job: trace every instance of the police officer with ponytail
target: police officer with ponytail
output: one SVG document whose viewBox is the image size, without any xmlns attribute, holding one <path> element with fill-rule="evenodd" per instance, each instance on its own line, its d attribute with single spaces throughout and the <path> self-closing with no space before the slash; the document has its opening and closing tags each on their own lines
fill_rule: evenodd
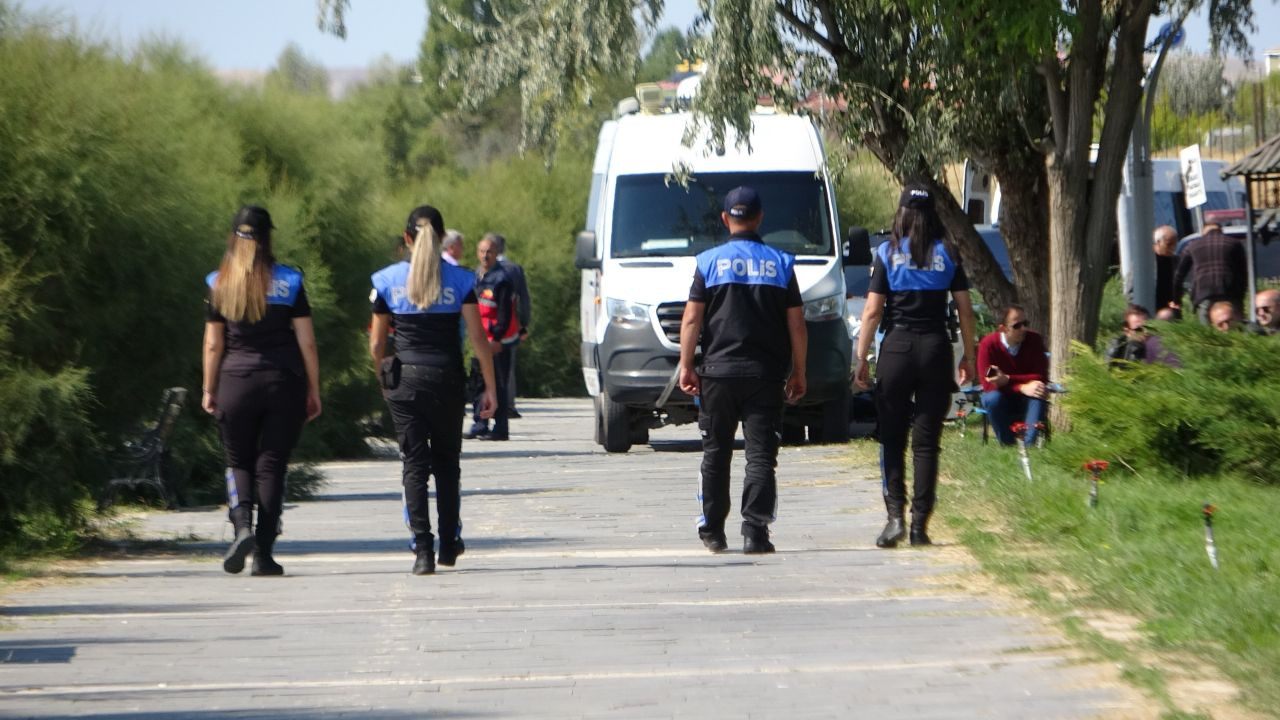
<svg viewBox="0 0 1280 720">
<path fill-rule="evenodd" d="M 864 389 L 870 386 L 869 351 L 877 329 L 882 323 L 886 332 L 877 355 L 875 393 L 881 448 L 882 488 L 889 521 L 875 543 L 882 548 L 892 548 L 908 534 L 903 520 L 906 506 L 905 459 L 907 432 L 910 426 L 914 473 L 910 534 L 911 545 L 930 545 L 926 527 L 935 505 L 940 433 L 956 387 L 956 373 L 962 385 L 974 378 L 975 329 L 967 278 L 956 254 L 945 244 L 942 225 L 935 211 L 933 194 L 924 187 L 909 184 L 902 192 L 890 239 L 876 249 L 869 289 L 858 340 L 855 382 Z M 948 296 L 954 299 L 958 311 L 964 351 L 956 368 L 948 328 Z"/>
<path fill-rule="evenodd" d="M 464 319 L 474 355 L 478 360 L 486 387 L 479 408 L 481 416 L 491 417 L 497 404 L 492 355 L 479 319 L 474 273 L 442 260 L 443 220 L 437 208 L 423 205 L 411 211 L 403 237 L 411 258 L 388 266 L 372 275 L 370 350 L 396 430 L 403 462 L 402 478 L 407 519 L 414 537 L 415 562 L 411 571 L 416 575 L 434 574 L 437 562 L 428 505 L 428 477 L 435 475 L 440 565 L 453 566 L 465 548 L 461 535 L 460 506 L 460 457 L 465 398 L 462 350 L 458 338 L 459 318 Z M 387 335 L 395 327 L 395 356 L 387 355 Z"/>
<path fill-rule="evenodd" d="M 276 263 L 271 248 L 272 221 L 266 209 L 247 205 L 237 213 L 220 267 L 205 278 L 209 288 L 203 358 L 203 408 L 217 418 L 226 457 L 229 516 L 236 533 L 222 565 L 227 573 L 241 573 L 248 555 L 253 554 L 252 574 L 258 576 L 283 575 L 283 569 L 273 558 L 272 549 L 280 529 L 287 464 L 305 422 L 320 415 L 319 366 L 312 320 L 301 271 Z M 258 512 L 256 531 L 252 523 L 255 504 Z"/>
</svg>

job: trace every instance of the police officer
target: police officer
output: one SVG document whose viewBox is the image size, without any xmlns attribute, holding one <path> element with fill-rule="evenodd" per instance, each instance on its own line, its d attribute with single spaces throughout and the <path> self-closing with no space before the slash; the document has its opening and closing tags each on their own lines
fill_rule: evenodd
<svg viewBox="0 0 1280 720">
<path fill-rule="evenodd" d="M 205 278 L 209 288 L 203 358 L 203 408 L 217 418 L 226 457 L 229 516 L 236 533 L 222 565 L 227 573 L 240 573 L 249 554 L 253 552 L 252 575 L 283 575 L 283 568 L 273 559 L 272 549 L 279 530 L 288 460 L 304 422 L 320 415 L 318 355 L 308 301 L 301 271 L 276 263 L 271 250 L 271 217 L 265 209 L 246 205 L 237 213 L 220 267 Z M 259 510 L 256 532 L 251 530 L 254 502 Z"/>
<path fill-rule="evenodd" d="M 434 573 L 437 564 L 428 506 L 428 478 L 435 474 L 440 565 L 453 566 L 465 547 L 461 536 L 460 507 L 460 467 L 461 433 L 465 401 L 462 353 L 457 334 L 460 316 L 465 321 L 472 348 L 488 388 L 481 402 L 481 414 L 491 415 L 496 405 L 492 358 L 480 324 L 472 272 L 442 260 L 443 220 L 437 209 L 423 205 L 409 215 L 403 239 L 411 253 L 410 260 L 394 263 L 372 275 L 370 350 L 397 433 L 403 464 L 402 478 L 406 511 L 414 540 L 415 561 L 412 571 L 416 576 Z M 386 339 L 393 325 L 395 330 L 396 356 L 387 356 Z"/>
<path fill-rule="evenodd" d="M 775 471 L 784 398 L 793 404 L 804 395 L 807 336 L 802 303 L 794 271 L 794 256 L 765 245 L 758 233 L 763 217 L 760 198 L 754 189 L 740 186 L 726 194 L 721 218 L 731 234 L 727 242 L 697 255 L 695 275 L 681 324 L 679 374 L 680 388 L 689 395 L 700 396 L 699 426 L 704 452 L 701 468 L 702 512 L 697 533 L 711 552 L 726 551 L 725 523 L 730 509 L 729 476 L 733 442 L 738 424 L 742 422 L 747 463 L 742 502 L 744 552 L 749 554 L 774 552 L 767 527 L 773 519 L 777 496 Z M 701 342 L 702 364 L 694 370 L 695 348 Z"/>
<path fill-rule="evenodd" d="M 903 189 L 890 240 L 877 247 L 858 340 L 855 382 L 864 389 L 870 386 L 869 348 L 883 317 L 885 332 L 877 359 L 876 403 L 881 447 L 882 487 L 889 521 L 875 543 L 882 548 L 893 548 L 905 536 L 904 511 L 906 506 L 904 470 L 907 429 L 911 425 L 914 475 L 910 537 L 911 545 L 928 545 L 927 525 L 935 503 L 940 432 L 956 386 L 952 347 L 947 328 L 949 292 L 958 309 L 964 352 L 957 365 L 961 385 L 974 378 L 974 323 L 966 276 L 956 256 L 947 248 L 930 190 L 912 184 Z"/>
</svg>

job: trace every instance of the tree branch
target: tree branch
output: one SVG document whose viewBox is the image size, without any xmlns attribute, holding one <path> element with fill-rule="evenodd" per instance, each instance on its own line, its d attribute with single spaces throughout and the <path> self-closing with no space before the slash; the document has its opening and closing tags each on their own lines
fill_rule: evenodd
<svg viewBox="0 0 1280 720">
<path fill-rule="evenodd" d="M 819 33 L 815 27 L 806 22 L 793 11 L 788 3 L 778 0 L 775 4 L 775 9 L 786 21 L 806 38 L 820 46 L 834 58 L 848 55 L 849 49 L 841 44 L 833 42 L 830 38 Z"/>
<path fill-rule="evenodd" d="M 1050 110 L 1054 144 L 1060 146 L 1065 139 L 1068 125 L 1067 109 L 1068 101 L 1066 94 L 1061 84 L 1061 71 L 1056 53 L 1051 48 L 1037 67 L 1037 71 L 1044 77 Z"/>
</svg>

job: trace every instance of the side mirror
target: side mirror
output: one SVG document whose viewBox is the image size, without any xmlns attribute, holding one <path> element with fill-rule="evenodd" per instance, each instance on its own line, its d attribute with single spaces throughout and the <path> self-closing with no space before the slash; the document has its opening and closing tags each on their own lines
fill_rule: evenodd
<svg viewBox="0 0 1280 720">
<path fill-rule="evenodd" d="M 872 262 L 872 256 L 870 246 L 870 234 L 865 228 L 855 226 L 850 228 L 847 235 L 846 250 L 843 256 L 843 266 L 870 266 Z"/>
<path fill-rule="evenodd" d="M 596 234 L 592 231 L 583 230 L 577 234 L 576 239 L 575 267 L 580 270 L 587 269 L 599 269 L 602 265 L 601 261 L 596 255 Z"/>
</svg>

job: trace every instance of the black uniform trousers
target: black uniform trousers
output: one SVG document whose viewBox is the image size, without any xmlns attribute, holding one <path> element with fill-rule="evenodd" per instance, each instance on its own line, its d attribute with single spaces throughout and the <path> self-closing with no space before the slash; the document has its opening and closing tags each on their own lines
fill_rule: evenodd
<svg viewBox="0 0 1280 720">
<path fill-rule="evenodd" d="M 746 467 L 742 498 L 742 535 L 757 538 L 767 538 L 767 526 L 773 521 L 777 503 L 776 462 L 780 441 L 781 419 L 784 396 L 784 382 L 754 378 L 716 378 L 702 377 L 701 382 L 699 425 L 704 453 L 701 468 L 701 497 L 704 516 L 700 519 L 699 535 L 705 537 L 722 534 L 730 508 L 730 470 L 734 437 L 740 421 L 742 425 L 745 442 Z"/>
<path fill-rule="evenodd" d="M 878 415 L 878 431 L 881 447 L 882 488 L 889 515 L 901 515 L 906 507 L 905 482 L 905 455 L 908 429 L 910 426 L 914 473 L 914 486 L 911 507 L 913 515 L 929 516 L 935 505 L 940 434 L 944 420 L 952 402 L 955 366 L 950 338 L 945 331 L 918 331 L 894 327 L 882 341 L 877 362 L 876 404 Z"/>
<path fill-rule="evenodd" d="M 230 474 L 228 498 L 230 519 L 237 530 L 249 528 L 254 503 L 258 510 L 258 535 L 268 541 L 278 534 L 284 498 L 285 477 L 289 459 L 306 419 L 306 380 L 294 372 L 283 370 L 226 371 L 220 373 L 217 391 L 217 418 Z"/>
<path fill-rule="evenodd" d="M 438 529 L 442 543 L 455 542 L 460 536 L 460 457 L 465 400 L 464 377 L 461 367 L 453 368 L 404 364 L 398 387 L 384 392 L 397 435 L 403 464 L 402 480 L 409 525 L 417 548 L 430 548 L 432 540 L 428 501 L 428 484 L 430 476 L 435 476 Z"/>
</svg>

